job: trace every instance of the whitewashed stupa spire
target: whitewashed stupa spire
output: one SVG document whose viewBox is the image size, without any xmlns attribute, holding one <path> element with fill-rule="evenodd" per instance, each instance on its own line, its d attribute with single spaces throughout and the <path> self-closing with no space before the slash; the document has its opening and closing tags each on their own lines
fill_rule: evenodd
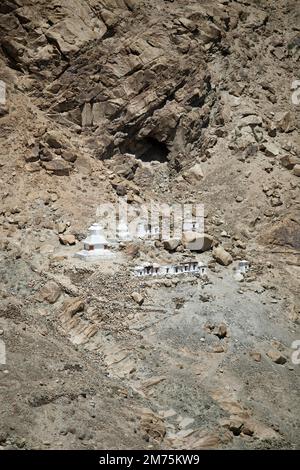
<svg viewBox="0 0 300 470">
<path fill-rule="evenodd" d="M 82 259 L 91 260 L 103 259 L 111 257 L 115 255 L 108 249 L 108 241 L 104 234 L 102 225 L 95 223 L 89 227 L 87 237 L 83 241 L 84 249 L 74 255 Z"/>
</svg>

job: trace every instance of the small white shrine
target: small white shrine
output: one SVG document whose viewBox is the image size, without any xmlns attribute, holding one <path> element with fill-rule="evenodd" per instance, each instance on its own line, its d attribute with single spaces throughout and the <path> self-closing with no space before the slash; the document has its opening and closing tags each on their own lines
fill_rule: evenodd
<svg viewBox="0 0 300 470">
<path fill-rule="evenodd" d="M 198 266 L 198 270 L 201 276 L 207 275 L 207 265 L 203 263 L 200 263 L 199 261 Z"/>
<path fill-rule="evenodd" d="M 132 240 L 132 238 L 129 231 L 127 223 L 123 220 L 120 220 L 120 221 L 117 227 L 116 233 L 117 241 L 128 241 Z"/>
<path fill-rule="evenodd" d="M 240 273 L 244 274 L 249 271 L 250 268 L 249 261 L 245 260 L 240 260 L 238 263 L 238 267 L 237 271 Z"/>
<path fill-rule="evenodd" d="M 108 248 L 108 242 L 103 232 L 103 228 L 100 224 L 94 223 L 88 230 L 88 234 L 87 238 L 83 242 L 83 249 L 75 254 L 75 256 L 88 261 L 93 261 L 99 259 L 107 259 L 112 257 L 115 255 Z"/>
</svg>

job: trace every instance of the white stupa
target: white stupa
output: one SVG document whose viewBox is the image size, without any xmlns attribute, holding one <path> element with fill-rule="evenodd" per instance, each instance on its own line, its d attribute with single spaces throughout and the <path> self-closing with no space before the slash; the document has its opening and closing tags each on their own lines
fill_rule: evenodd
<svg viewBox="0 0 300 470">
<path fill-rule="evenodd" d="M 247 273 L 249 270 L 249 261 L 245 260 L 240 260 L 238 264 L 238 272 L 242 273 L 243 274 Z"/>
<path fill-rule="evenodd" d="M 120 241 L 130 241 L 132 238 L 129 231 L 127 223 L 123 220 L 120 220 L 119 224 L 118 225 L 116 233 L 117 235 L 117 240 Z"/>
<path fill-rule="evenodd" d="M 108 249 L 108 242 L 103 232 L 103 228 L 100 224 L 94 223 L 88 230 L 88 234 L 87 239 L 83 240 L 84 248 L 80 251 L 75 254 L 75 256 L 88 261 L 93 261 L 99 259 L 105 259 L 110 258 L 115 255 Z"/>
</svg>

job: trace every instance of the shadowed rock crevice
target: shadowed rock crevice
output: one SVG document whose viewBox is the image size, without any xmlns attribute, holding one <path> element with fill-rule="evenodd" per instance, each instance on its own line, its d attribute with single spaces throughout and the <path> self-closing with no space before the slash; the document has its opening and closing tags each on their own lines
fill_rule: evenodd
<svg viewBox="0 0 300 470">
<path fill-rule="evenodd" d="M 168 162 L 169 149 L 165 143 L 159 141 L 153 137 L 147 137 L 137 142 L 134 142 L 130 144 L 128 149 L 128 153 L 132 153 L 139 159 L 144 162 L 159 161 L 157 162 L 163 163 Z"/>
</svg>

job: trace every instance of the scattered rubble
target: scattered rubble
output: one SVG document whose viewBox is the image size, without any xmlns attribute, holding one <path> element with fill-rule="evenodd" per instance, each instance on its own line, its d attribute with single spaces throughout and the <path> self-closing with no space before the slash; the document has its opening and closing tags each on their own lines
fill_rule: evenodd
<svg viewBox="0 0 300 470">
<path fill-rule="evenodd" d="M 52 281 L 48 281 L 41 289 L 40 288 L 39 295 L 43 301 L 44 300 L 50 303 L 50 304 L 54 304 L 59 298 L 61 294 L 61 288 L 56 283 Z"/>
</svg>

